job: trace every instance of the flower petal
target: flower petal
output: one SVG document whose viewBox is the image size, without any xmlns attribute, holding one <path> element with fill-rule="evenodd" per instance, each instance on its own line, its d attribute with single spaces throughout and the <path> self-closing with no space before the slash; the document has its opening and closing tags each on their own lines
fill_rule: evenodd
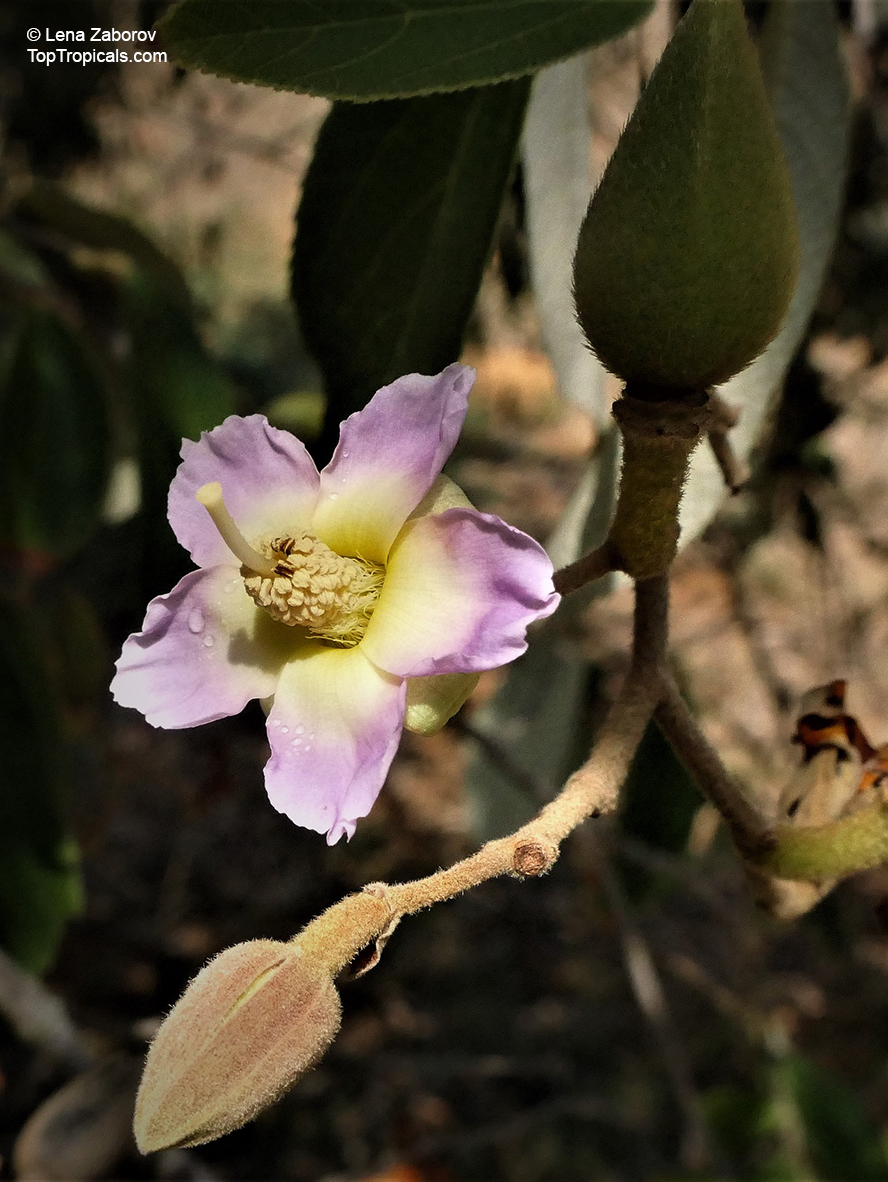
<svg viewBox="0 0 888 1182">
<path fill-rule="evenodd" d="M 455 444 L 465 416 L 469 391 L 474 381 L 474 370 L 454 363 L 435 377 L 410 374 L 379 390 L 365 408 L 349 417 L 342 425 L 339 443 L 330 463 L 321 474 L 320 495 L 313 522 L 314 533 L 339 554 L 358 555 L 370 561 L 384 563 L 390 547 L 408 516 L 431 488 Z"/>
<path fill-rule="evenodd" d="M 379 668 L 404 677 L 457 672 L 474 672 L 497 667 L 514 659 L 526 649 L 525 631 L 529 624 L 552 613 L 560 600 L 552 585 L 552 565 L 543 548 L 530 537 L 493 516 L 457 507 L 438 515 L 419 518 L 407 525 L 391 550 L 383 588 L 360 647 Z"/>
<path fill-rule="evenodd" d="M 169 520 L 177 538 L 198 565 L 205 567 L 234 561 L 204 506 L 197 502 L 194 495 L 203 484 L 216 481 L 221 484 L 227 508 L 249 543 L 266 533 L 282 534 L 308 526 L 318 495 L 319 478 L 316 467 L 302 443 L 288 432 L 272 427 L 262 414 L 244 417 L 230 416 L 218 427 L 201 435 L 200 441 L 183 440 L 182 461 L 171 485 L 168 506 Z"/>
<path fill-rule="evenodd" d="M 378 795 L 399 742 L 404 716 L 406 683 L 375 668 L 359 649 L 333 649 L 316 644 L 286 666 L 282 674 L 267 726 L 272 755 L 265 769 L 266 785 L 272 805 L 296 823 L 326 834 L 329 844 L 353 833 L 357 819 L 367 814 Z"/>
<path fill-rule="evenodd" d="M 176 729 L 199 725 L 240 712 L 249 700 L 274 694 L 282 665 L 306 642 L 297 631 L 275 621 L 249 599 L 236 567 L 223 566 L 191 572 L 169 593 L 150 602 L 142 631 L 126 640 L 110 690 L 120 705 L 138 709 L 153 726 Z"/>
</svg>

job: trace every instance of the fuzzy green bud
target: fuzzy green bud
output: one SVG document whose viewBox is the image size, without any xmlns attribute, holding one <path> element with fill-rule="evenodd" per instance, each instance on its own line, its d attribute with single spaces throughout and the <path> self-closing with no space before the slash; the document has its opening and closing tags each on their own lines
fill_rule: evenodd
<svg viewBox="0 0 888 1182">
<path fill-rule="evenodd" d="M 798 241 L 789 176 L 754 47 L 748 37 L 741 0 L 694 0 L 663 54 L 617 146 L 581 227 L 574 267 L 575 298 L 579 320 L 591 346 L 605 366 L 625 381 L 658 387 L 702 389 L 723 382 L 747 366 L 775 336 L 788 309 L 797 276 Z"/>
<path fill-rule="evenodd" d="M 257 939 L 225 950 L 202 969 L 163 1023 L 150 1047 L 136 1103 L 134 1130 L 139 1149 L 144 1153 L 171 1147 L 193 1146 L 210 1141 L 243 1125 L 276 1100 L 321 1056 L 337 1033 L 340 1022 L 340 1001 L 329 970 L 297 945 Z"/>
<path fill-rule="evenodd" d="M 758 861 L 761 868 L 780 878 L 819 882 L 828 879 L 841 877 L 888 863 L 888 805 L 880 802 L 823 825 L 795 828 L 788 825 L 779 825 L 775 831 L 777 842 L 773 850 Z"/>
</svg>

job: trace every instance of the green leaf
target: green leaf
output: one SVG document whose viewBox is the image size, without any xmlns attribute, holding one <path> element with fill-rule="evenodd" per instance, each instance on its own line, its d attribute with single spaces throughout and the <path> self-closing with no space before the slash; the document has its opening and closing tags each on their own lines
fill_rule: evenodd
<svg viewBox="0 0 888 1182">
<path fill-rule="evenodd" d="M 0 541 L 16 549 L 63 556 L 82 544 L 97 525 L 109 471 L 109 428 L 104 381 L 93 356 L 81 336 L 52 312 L 38 310 L 0 309 Z"/>
<path fill-rule="evenodd" d="M 825 1071 L 810 1059 L 798 1054 L 789 1054 L 776 1065 L 781 1077 L 781 1084 L 796 1106 L 803 1128 L 808 1152 L 818 1178 L 828 1182 L 845 1182 L 849 1178 L 859 1182 L 888 1182 L 888 1161 L 877 1129 L 871 1124 L 852 1090 L 839 1078 Z"/>
<path fill-rule="evenodd" d="M 26 611 L 0 600 L 0 943 L 28 970 L 40 973 L 51 961 L 66 920 L 81 907 L 81 889 L 74 848 L 65 835 L 62 815 L 64 782 L 61 728 L 39 646 L 33 636 Z"/>
<path fill-rule="evenodd" d="M 49 276 L 40 259 L 13 235 L 0 228 L 0 276 L 25 289 L 45 287 L 49 282 Z"/>
<path fill-rule="evenodd" d="M 324 0 L 241 0 L 220 4 L 214 0 L 181 0 L 157 25 L 180 63 L 243 81 L 351 100 L 404 97 L 465 88 L 529 74 L 543 66 L 619 35 L 640 20 L 650 8 L 650 0 Z"/>
<path fill-rule="evenodd" d="M 159 426 L 169 434 L 178 448 L 183 438 L 197 439 L 202 431 L 211 429 L 233 412 L 235 401 L 233 387 L 221 366 L 204 347 L 192 318 L 184 314 L 179 297 L 156 272 L 138 267 L 125 285 L 125 321 L 130 333 L 132 354 L 129 375 L 134 390 L 139 412 L 145 419 L 147 430 Z"/>
<path fill-rule="evenodd" d="M 185 308 L 190 308 L 190 297 L 184 279 L 176 266 L 156 245 L 151 239 L 126 218 L 84 204 L 50 182 L 37 181 L 17 206 L 17 214 L 29 222 L 35 222 L 75 244 L 101 251 L 114 251 L 124 255 L 164 284 L 168 298 L 176 300 Z"/>
<path fill-rule="evenodd" d="M 198 439 L 202 431 L 213 428 L 235 409 L 235 392 L 222 367 L 205 349 L 190 314 L 182 306 L 178 296 L 156 272 L 137 267 L 124 286 L 122 313 L 132 343 L 125 377 L 132 396 L 131 415 L 141 479 L 141 511 L 137 521 L 128 526 L 132 544 L 138 548 L 140 597 L 157 595 L 184 574 L 184 553 L 176 542 L 167 522 L 167 499 L 169 486 L 179 463 L 179 454 L 183 438 Z"/>
<path fill-rule="evenodd" d="M 625 831 L 652 846 L 677 852 L 685 847 L 693 817 L 703 800 L 693 780 L 654 721 L 648 726 L 634 757 L 622 795 L 621 824 Z"/>
<path fill-rule="evenodd" d="M 790 364 L 803 339 L 818 298 L 835 242 L 844 196 L 852 121 L 852 108 L 837 16 L 832 2 L 812 3 L 807 0 L 773 0 L 766 19 L 761 54 L 764 77 L 788 165 L 799 230 L 800 258 L 798 282 L 783 328 L 767 350 L 747 369 L 730 380 L 720 392 L 730 404 L 742 407 L 740 421 L 730 434 L 733 448 L 747 458 L 756 444 Z M 681 512 L 682 542 L 690 540 L 703 529 L 726 496 L 723 479 L 707 449 L 697 449 Z"/>
<path fill-rule="evenodd" d="M 516 153 L 529 87 L 526 79 L 454 94 L 362 105 L 336 104 L 321 130 L 300 205 L 293 265 L 293 292 L 306 342 L 322 369 L 329 396 L 328 425 L 363 407 L 378 387 L 408 372 L 436 373 L 457 357 L 487 257 Z"/>
<path fill-rule="evenodd" d="M 789 307 L 796 279 L 798 244 L 788 174 L 754 48 L 748 38 L 742 0 L 695 0 L 669 42 L 613 154 L 581 228 L 574 270 L 577 312 L 589 342 L 606 367 L 625 380 L 665 387 L 703 388 L 731 377 L 756 357 L 777 333 Z"/>
</svg>

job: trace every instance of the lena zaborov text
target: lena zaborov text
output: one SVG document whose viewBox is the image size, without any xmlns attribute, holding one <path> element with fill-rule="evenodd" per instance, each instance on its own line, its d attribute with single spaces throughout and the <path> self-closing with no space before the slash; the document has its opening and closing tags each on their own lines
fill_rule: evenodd
<svg viewBox="0 0 888 1182">
<path fill-rule="evenodd" d="M 45 29 L 44 40 L 48 42 L 72 41 L 81 42 L 154 41 L 157 31 L 104 29 L 100 27 L 92 27 L 88 33 L 84 30 L 54 30 Z"/>
</svg>

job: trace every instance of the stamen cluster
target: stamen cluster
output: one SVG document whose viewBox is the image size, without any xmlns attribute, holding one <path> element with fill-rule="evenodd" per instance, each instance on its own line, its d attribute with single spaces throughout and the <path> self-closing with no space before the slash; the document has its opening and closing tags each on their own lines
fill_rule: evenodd
<svg viewBox="0 0 888 1182">
<path fill-rule="evenodd" d="M 300 625 L 310 630 L 311 635 L 349 647 L 358 643 L 365 631 L 384 580 L 384 568 L 359 558 L 341 556 L 310 533 L 301 532 L 292 536 L 265 536 L 254 543 L 255 549 L 274 563 L 273 574 L 260 573 L 245 565 L 240 568 L 247 592 L 257 605 L 265 609 L 274 619 L 290 626 Z"/>
</svg>

